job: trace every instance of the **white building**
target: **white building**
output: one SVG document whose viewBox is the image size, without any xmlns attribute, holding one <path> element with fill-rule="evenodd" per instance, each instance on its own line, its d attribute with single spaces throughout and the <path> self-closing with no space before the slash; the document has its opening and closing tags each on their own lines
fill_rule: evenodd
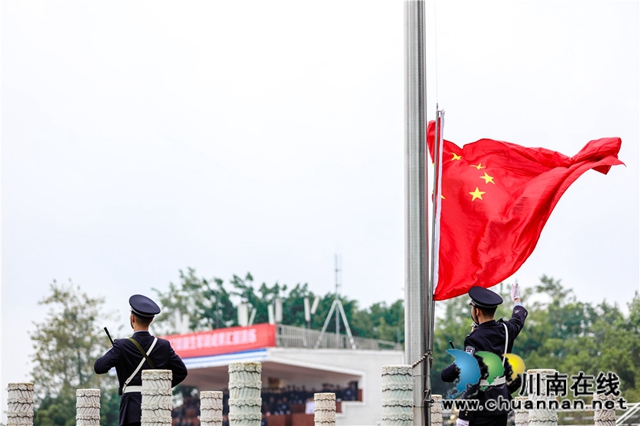
<svg viewBox="0 0 640 426">
<path fill-rule="evenodd" d="M 264 389 L 273 389 L 304 386 L 307 391 L 314 389 L 319 392 L 325 384 L 339 386 L 343 389 L 350 385 L 357 400 L 339 402 L 336 425 L 376 425 L 381 423 L 382 404 L 382 365 L 404 364 L 404 353 L 399 345 L 389 342 L 358 338 L 353 338 L 353 344 L 347 336 L 328 333 L 322 334 L 318 331 L 282 325 L 259 324 L 251 327 L 237 327 L 180 335 L 167 336 L 175 350 L 183 359 L 189 370 L 189 374 L 183 385 L 196 387 L 199 391 L 227 389 L 228 383 L 228 363 L 239 361 L 256 361 L 262 363 L 262 379 Z M 313 425 L 313 415 L 304 413 L 305 407 L 291 406 L 291 415 L 273 416 L 268 417 L 269 426 L 300 426 Z"/>
</svg>

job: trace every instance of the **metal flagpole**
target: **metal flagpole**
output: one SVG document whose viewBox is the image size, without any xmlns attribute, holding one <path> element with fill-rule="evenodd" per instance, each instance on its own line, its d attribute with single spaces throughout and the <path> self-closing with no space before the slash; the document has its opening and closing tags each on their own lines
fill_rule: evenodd
<svg viewBox="0 0 640 426">
<path fill-rule="evenodd" d="M 405 194 L 406 198 L 405 229 L 405 363 L 413 364 L 426 354 L 429 330 L 428 324 L 430 316 L 431 304 L 428 299 L 431 292 L 428 288 L 428 225 L 426 196 L 427 188 L 426 111 L 425 105 L 426 95 L 424 1 L 405 1 L 405 171 Z M 429 370 L 429 362 L 420 362 L 414 369 L 414 425 L 430 425 L 430 412 L 428 404 L 424 403 L 425 392 Z"/>
<path fill-rule="evenodd" d="M 434 192 L 432 212 L 432 242 L 431 265 L 431 275 L 430 282 L 431 288 L 434 293 L 437 286 L 439 274 L 439 257 L 440 235 L 441 203 L 442 205 L 442 184 L 441 177 L 442 171 L 443 143 L 444 111 L 439 110 L 436 103 L 436 113 L 434 143 Z"/>
<path fill-rule="evenodd" d="M 431 273 L 428 298 L 429 314 L 427 349 L 433 351 L 433 338 L 435 322 L 435 303 L 433 295 L 438 282 L 439 262 L 440 230 L 441 207 L 442 197 L 442 164 L 443 148 L 442 131 L 444 124 L 444 111 L 440 111 L 436 103 L 436 113 L 434 147 L 434 179 L 432 221 L 432 228 Z M 431 389 L 430 374 L 427 377 L 427 390 Z"/>
</svg>

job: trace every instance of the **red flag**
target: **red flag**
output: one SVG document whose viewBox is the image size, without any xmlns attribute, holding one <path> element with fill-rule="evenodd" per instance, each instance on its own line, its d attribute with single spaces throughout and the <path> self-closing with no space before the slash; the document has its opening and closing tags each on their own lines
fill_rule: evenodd
<svg viewBox="0 0 640 426">
<path fill-rule="evenodd" d="M 464 294 L 475 284 L 487 288 L 504 280 L 516 272 L 534 250 L 544 226 L 559 199 L 571 184 L 587 170 L 593 169 L 606 174 L 613 165 L 624 164 L 616 158 L 622 144 L 620 138 L 604 138 L 591 141 L 575 156 L 568 157 L 560 153 L 542 148 L 528 148 L 506 142 L 484 139 L 459 147 L 448 140 L 443 140 L 439 273 L 438 283 L 434 293 L 434 300 L 444 300 Z M 429 151 L 433 159 L 435 125 L 433 121 L 428 124 L 427 140 Z"/>
</svg>

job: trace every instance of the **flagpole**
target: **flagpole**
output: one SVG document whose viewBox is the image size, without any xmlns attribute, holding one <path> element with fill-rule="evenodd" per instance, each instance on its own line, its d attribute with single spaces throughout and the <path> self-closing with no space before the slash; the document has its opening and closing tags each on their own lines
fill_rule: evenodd
<svg viewBox="0 0 640 426">
<path fill-rule="evenodd" d="M 435 135 L 434 142 L 434 174 L 432 222 L 432 240 L 430 281 L 428 298 L 429 314 L 429 328 L 427 344 L 427 349 L 433 351 L 433 339 L 435 323 L 435 301 L 433 297 L 439 278 L 439 258 L 440 236 L 440 226 L 442 195 L 442 168 L 443 146 L 444 111 L 439 110 L 437 103 L 436 106 Z M 430 377 L 428 376 L 427 389 L 431 389 Z"/>
<path fill-rule="evenodd" d="M 424 0 L 405 1 L 405 174 L 405 323 L 405 362 L 412 365 L 424 357 L 427 351 L 427 343 L 431 338 L 429 334 L 430 327 L 431 305 L 428 298 L 432 292 L 428 288 L 428 224 L 426 195 L 427 187 L 426 110 L 425 106 L 426 90 Z M 419 362 L 414 369 L 414 425 L 431 425 L 429 405 L 424 403 L 425 390 L 429 389 L 429 362 Z"/>
</svg>

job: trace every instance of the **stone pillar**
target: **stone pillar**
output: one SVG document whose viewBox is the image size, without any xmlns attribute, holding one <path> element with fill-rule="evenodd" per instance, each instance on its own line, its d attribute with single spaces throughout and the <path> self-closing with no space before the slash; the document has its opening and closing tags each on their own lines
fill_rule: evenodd
<svg viewBox="0 0 640 426">
<path fill-rule="evenodd" d="M 261 378 L 261 363 L 257 362 L 234 362 L 229 365 L 229 416 L 230 426 L 260 426 L 262 417 L 261 412 L 261 407 L 262 403 L 261 394 L 262 383 Z"/>
<path fill-rule="evenodd" d="M 382 426 L 412 426 L 414 418 L 413 413 L 414 400 L 413 391 L 413 368 L 409 365 L 391 365 L 382 367 Z"/>
<path fill-rule="evenodd" d="M 223 394 L 221 391 L 202 391 L 200 394 L 200 409 L 201 413 L 200 418 L 200 426 L 222 426 Z"/>
<path fill-rule="evenodd" d="M 335 426 L 336 406 L 336 398 L 335 393 L 314 393 L 314 422 L 315 426 Z"/>
<path fill-rule="evenodd" d="M 76 389 L 76 426 L 100 426 L 100 389 Z"/>
<path fill-rule="evenodd" d="M 442 403 L 442 395 L 432 395 L 433 402 L 431 406 L 431 426 L 443 426 Z"/>
<path fill-rule="evenodd" d="M 533 404 L 533 409 L 528 411 L 528 416 L 529 426 L 557 426 L 558 417 L 555 409 L 549 409 L 549 401 L 556 400 L 555 395 L 547 395 L 547 376 L 551 376 L 555 374 L 557 370 L 547 369 L 527 370 L 527 380 L 531 386 L 528 398 Z M 545 408 L 537 409 L 537 401 L 545 401 Z"/>
<path fill-rule="evenodd" d="M 594 406 L 594 422 L 595 426 L 615 426 L 616 422 L 615 403 L 615 399 L 613 394 L 606 396 L 602 394 L 595 394 L 593 400 L 600 402 L 601 406 L 599 407 Z M 611 401 L 610 406 L 614 407 L 612 409 L 608 409 L 604 406 L 607 401 Z"/>
<path fill-rule="evenodd" d="M 33 426 L 34 408 L 33 409 L 34 387 L 33 383 L 9 383 L 7 388 L 8 392 L 7 405 L 7 426 Z"/>
<path fill-rule="evenodd" d="M 142 370 L 142 388 L 141 392 L 142 402 L 141 406 L 142 410 L 141 422 L 141 426 L 172 426 L 172 420 L 171 414 L 172 406 L 172 393 L 171 388 L 172 374 L 171 370 Z"/>
<path fill-rule="evenodd" d="M 517 396 L 515 399 L 516 403 L 515 418 L 515 426 L 529 426 L 529 412 L 524 407 L 525 402 L 529 398 L 525 396 Z"/>
</svg>

